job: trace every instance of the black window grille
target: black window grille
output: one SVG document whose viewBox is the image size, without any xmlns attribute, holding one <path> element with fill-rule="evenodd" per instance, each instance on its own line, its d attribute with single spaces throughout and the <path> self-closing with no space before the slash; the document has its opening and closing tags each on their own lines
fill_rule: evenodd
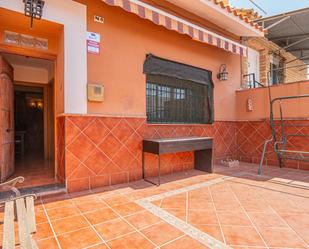
<svg viewBox="0 0 309 249">
<path fill-rule="evenodd" d="M 146 92 L 147 122 L 152 123 L 211 123 L 211 118 L 208 100 L 208 86 L 187 80 L 183 80 L 171 77 L 158 75 L 147 75 Z"/>
</svg>

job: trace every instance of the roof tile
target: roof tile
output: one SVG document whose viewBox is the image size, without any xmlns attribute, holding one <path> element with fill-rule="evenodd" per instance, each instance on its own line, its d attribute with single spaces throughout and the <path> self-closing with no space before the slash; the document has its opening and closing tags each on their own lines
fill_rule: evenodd
<svg viewBox="0 0 309 249">
<path fill-rule="evenodd" d="M 258 18 L 260 15 L 256 12 L 253 10 L 252 9 L 253 15 L 249 16 L 245 15 L 245 10 L 247 9 L 236 9 L 231 6 L 226 0 L 209 0 L 211 1 L 215 4 L 220 6 L 221 8 L 226 10 L 229 13 L 233 13 L 235 17 L 236 16 L 239 17 L 240 20 L 244 21 L 249 24 L 253 27 L 257 29 L 262 32 L 266 32 L 265 31 L 262 26 L 261 26 L 256 23 L 254 23 L 253 17 Z"/>
</svg>

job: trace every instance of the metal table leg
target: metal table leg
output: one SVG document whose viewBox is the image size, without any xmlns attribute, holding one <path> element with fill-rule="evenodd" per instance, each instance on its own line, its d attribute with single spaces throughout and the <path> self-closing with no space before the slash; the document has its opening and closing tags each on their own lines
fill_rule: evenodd
<svg viewBox="0 0 309 249">
<path fill-rule="evenodd" d="M 160 159 L 160 155 L 157 155 L 158 165 L 158 184 L 157 184 L 159 187 L 160 183 L 160 170 L 161 164 Z"/>
<path fill-rule="evenodd" d="M 160 159 L 160 155 L 155 155 L 157 156 L 158 166 L 158 182 L 156 183 L 151 181 L 146 178 L 145 173 L 145 156 L 143 151 L 142 154 L 142 176 L 145 181 L 155 185 L 160 186 L 160 170 L 161 164 Z"/>
<path fill-rule="evenodd" d="M 142 178 L 145 179 L 145 159 L 144 150 L 142 153 Z"/>
</svg>

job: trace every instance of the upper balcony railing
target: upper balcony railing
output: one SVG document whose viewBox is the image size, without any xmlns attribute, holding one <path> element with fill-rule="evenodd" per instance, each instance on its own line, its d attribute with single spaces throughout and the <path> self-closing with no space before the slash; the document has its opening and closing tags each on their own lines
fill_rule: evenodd
<svg viewBox="0 0 309 249">
<path fill-rule="evenodd" d="M 264 87 L 283 84 L 296 82 L 307 81 L 309 80 L 309 69 L 308 65 L 295 65 L 293 66 L 288 66 L 275 68 L 267 72 L 267 78 L 266 82 L 261 83 L 256 80 L 256 76 L 255 73 L 252 73 L 243 75 L 244 82 L 243 87 L 243 88 L 248 89 Z"/>
<path fill-rule="evenodd" d="M 264 87 L 264 85 L 257 81 L 256 82 L 256 78 L 255 73 L 251 73 L 249 74 L 243 75 L 243 77 L 245 80 L 245 88 L 251 89 L 254 88 Z"/>
</svg>

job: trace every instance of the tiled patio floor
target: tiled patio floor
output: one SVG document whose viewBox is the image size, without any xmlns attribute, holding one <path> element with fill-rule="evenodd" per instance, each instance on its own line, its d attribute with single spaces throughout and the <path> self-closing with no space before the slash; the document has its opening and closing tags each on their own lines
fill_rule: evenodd
<svg viewBox="0 0 309 249">
<path fill-rule="evenodd" d="M 230 169 L 217 166 L 215 174 L 207 174 L 197 171 L 184 172 L 163 177 L 163 184 L 159 187 L 153 186 L 143 181 L 93 191 L 47 198 L 38 200 L 36 207 L 36 215 L 38 226 L 38 232 L 33 236 L 40 248 L 117 248 L 121 249 L 130 248 L 146 249 L 151 248 L 176 249 L 223 248 L 309 248 L 309 172 L 293 170 L 294 169 L 265 168 L 263 177 L 256 177 L 257 165 L 241 164 L 240 167 Z"/>
</svg>

